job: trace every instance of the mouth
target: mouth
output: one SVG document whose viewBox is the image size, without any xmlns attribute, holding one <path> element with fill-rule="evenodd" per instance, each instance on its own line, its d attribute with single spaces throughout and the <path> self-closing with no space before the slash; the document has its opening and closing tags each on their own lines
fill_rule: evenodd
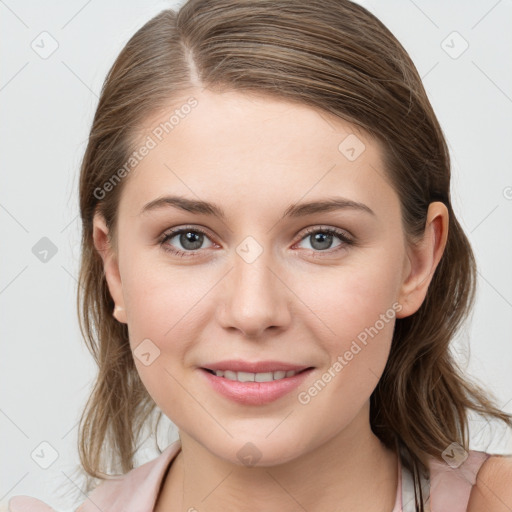
<svg viewBox="0 0 512 512">
<path fill-rule="evenodd" d="M 229 380 L 241 382 L 254 382 L 258 383 L 265 382 L 270 382 L 289 378 L 312 369 L 314 367 L 308 367 L 301 370 L 280 370 L 254 373 L 254 372 L 223 370 L 215 370 L 207 368 L 201 368 L 204 370 L 218 377 L 224 378 Z"/>
<path fill-rule="evenodd" d="M 213 390 L 231 401 L 242 405 L 251 406 L 268 404 L 288 395 L 303 383 L 315 369 L 315 367 L 272 361 L 249 362 L 232 360 L 209 364 L 198 368 Z"/>
</svg>

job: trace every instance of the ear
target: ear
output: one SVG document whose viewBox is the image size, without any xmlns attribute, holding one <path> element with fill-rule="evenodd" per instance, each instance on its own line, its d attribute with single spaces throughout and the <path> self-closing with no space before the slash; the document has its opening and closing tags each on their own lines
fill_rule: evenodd
<svg viewBox="0 0 512 512">
<path fill-rule="evenodd" d="M 425 298 L 434 273 L 443 254 L 446 245 L 448 232 L 449 214 L 443 202 L 431 202 L 428 209 L 424 235 L 421 241 L 408 247 L 404 270 L 404 276 L 398 300 L 403 307 L 396 316 L 400 318 L 410 316 L 419 309 Z"/>
<path fill-rule="evenodd" d="M 116 306 L 113 314 L 119 322 L 126 323 L 126 316 L 123 292 L 117 256 L 109 238 L 109 232 L 104 218 L 100 213 L 95 213 L 93 220 L 93 237 L 94 245 L 101 257 L 103 261 L 104 272 L 110 293 L 114 301 Z"/>
</svg>

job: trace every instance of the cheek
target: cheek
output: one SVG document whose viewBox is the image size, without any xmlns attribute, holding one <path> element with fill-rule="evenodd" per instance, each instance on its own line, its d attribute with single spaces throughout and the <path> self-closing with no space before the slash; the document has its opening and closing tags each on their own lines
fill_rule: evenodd
<svg viewBox="0 0 512 512">
<path fill-rule="evenodd" d="M 179 426 L 179 419 L 187 416 L 184 406 L 190 398 L 180 384 L 182 380 L 182 370 L 185 365 L 186 354 L 190 349 L 191 341 L 195 337 L 192 326 L 197 325 L 197 316 L 192 302 L 186 299 L 180 289 L 158 280 L 154 280 L 145 275 L 149 279 L 134 282 L 129 286 L 130 296 L 127 307 L 129 330 L 129 339 L 138 373 L 146 389 L 156 404 Z"/>
<path fill-rule="evenodd" d="M 341 341 L 354 338 L 372 326 L 387 312 L 394 317 L 393 305 L 398 297 L 400 278 L 400 268 L 393 262 L 397 259 L 383 251 L 374 251 L 374 253 L 350 260 L 349 264 L 319 272 L 312 276 L 303 276 L 294 283 L 297 293 L 315 315 L 333 340 L 334 346 Z M 383 335 L 389 335 L 389 317 L 384 326 L 378 322 L 379 331 L 383 330 Z"/>
<path fill-rule="evenodd" d="M 124 260 L 123 288 L 129 333 L 129 338 L 138 372 L 144 385 L 156 403 L 165 410 L 178 410 L 181 403 L 186 403 L 187 399 L 179 383 L 181 370 L 187 364 L 186 357 L 198 336 L 198 332 L 204 324 L 204 313 L 200 301 L 207 293 L 212 283 L 204 275 L 190 267 L 173 268 L 153 262 L 149 265 L 142 257 L 133 256 Z"/>
<path fill-rule="evenodd" d="M 298 294 L 315 314 L 309 324 L 310 328 L 315 330 L 316 338 L 329 357 L 323 382 L 329 382 L 330 391 L 326 395 L 338 390 L 344 397 L 338 403 L 346 403 L 353 399 L 359 401 L 367 399 L 376 385 L 387 362 L 392 339 L 396 315 L 401 310 L 401 306 L 396 300 L 399 288 L 400 270 L 395 263 L 395 255 L 389 253 L 375 254 L 370 258 L 362 259 L 342 269 L 338 268 L 329 273 L 319 273 L 315 277 L 304 280 Z M 322 388 L 322 382 L 317 387 Z"/>
<path fill-rule="evenodd" d="M 130 333 L 130 342 L 134 347 L 144 339 L 150 338 L 160 345 L 190 326 L 199 308 L 193 306 L 199 298 L 207 292 L 207 283 L 203 274 L 192 266 L 172 266 L 166 263 L 165 258 L 161 257 L 156 258 L 150 251 L 137 253 L 135 250 L 130 256 L 125 259 L 122 271 L 123 292 Z"/>
</svg>

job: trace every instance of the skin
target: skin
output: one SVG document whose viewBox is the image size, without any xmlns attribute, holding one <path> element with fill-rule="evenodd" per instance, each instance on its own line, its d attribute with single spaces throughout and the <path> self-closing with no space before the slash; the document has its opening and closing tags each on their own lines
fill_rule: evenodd
<svg viewBox="0 0 512 512">
<path fill-rule="evenodd" d="M 303 105 L 238 92 L 218 93 L 196 89 L 190 92 L 199 103 L 137 166 L 124 184 L 118 211 L 117 253 L 109 243 L 105 222 L 98 214 L 94 220 L 94 242 L 103 259 L 109 289 L 117 306 L 116 319 L 128 324 L 132 350 L 148 338 L 161 352 L 148 367 L 135 358 L 139 375 L 155 402 L 179 429 L 182 447 L 163 483 L 156 510 L 260 511 L 339 510 L 374 512 L 393 509 L 397 484 L 397 458 L 370 430 L 368 401 L 387 363 L 395 319 L 390 320 L 307 405 L 296 398 L 323 375 L 366 327 L 374 326 L 381 315 L 398 303 L 397 318 L 409 316 L 419 309 L 446 244 L 449 212 L 441 202 L 429 206 L 424 239 L 414 246 L 407 242 L 402 225 L 398 196 L 385 175 L 379 142 L 344 120 Z M 298 389 L 267 405 L 238 405 L 210 388 L 199 368 L 209 362 L 236 358 L 252 361 L 277 360 L 316 367 Z M 375 214 L 349 209 L 312 214 L 302 218 L 281 219 L 285 209 L 295 203 L 322 199 L 338 195 L 367 205 Z M 183 211 L 170 207 L 139 214 L 145 204 L 159 197 L 172 194 L 213 202 L 225 209 L 226 219 Z M 202 227 L 208 235 L 193 257 L 180 257 L 165 251 L 159 240 L 170 228 Z M 332 245 L 322 251 L 304 231 L 309 227 L 337 228 L 351 235 L 354 245 L 333 237 Z M 366 148 L 353 162 L 337 149 L 348 134 L 355 134 Z M 235 249 L 250 235 L 264 251 L 250 264 Z M 253 467 L 244 466 L 236 454 L 248 441 L 256 446 L 261 457 Z M 147 120 L 139 133 L 141 142 L 169 113 L 163 111 Z M 178 235 L 164 244 L 185 251 Z M 170 111 L 186 101 L 174 101 Z"/>
</svg>

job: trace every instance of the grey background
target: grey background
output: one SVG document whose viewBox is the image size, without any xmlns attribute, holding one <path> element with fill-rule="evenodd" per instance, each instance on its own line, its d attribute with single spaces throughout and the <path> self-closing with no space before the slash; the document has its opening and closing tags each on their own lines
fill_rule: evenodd
<svg viewBox="0 0 512 512">
<path fill-rule="evenodd" d="M 2 356 L 0 360 L 0 510 L 5 510 L 9 498 L 22 493 L 38 497 L 59 510 L 72 510 L 74 499 L 81 503 L 80 482 L 77 476 L 76 425 L 94 378 L 94 365 L 79 335 L 75 306 L 80 238 L 77 199 L 78 168 L 104 77 L 121 48 L 138 28 L 161 10 L 178 4 L 164 1 L 44 1 L 0 0 L 1 66 L 0 86 L 1 132 L 0 219 L 1 239 L 0 296 Z M 512 270 L 512 173 L 509 166 L 512 159 L 512 4 L 511 0 L 453 1 L 378 0 L 359 2 L 379 17 L 400 40 L 415 62 L 447 139 L 452 155 L 454 208 L 473 245 L 479 268 L 479 289 L 474 315 L 452 346 L 454 353 L 463 368 L 496 396 L 501 408 L 512 413 Z M 471 448 L 500 453 L 512 453 L 512 437 L 498 424 L 492 431 L 476 418 L 472 421 Z M 39 44 L 38 52 L 51 50 L 52 38 L 59 48 L 45 59 L 31 47 Z M 156 456 L 151 445 L 140 452 L 140 462 Z M 47 236 L 53 246 L 43 262 L 36 253 L 48 246 Z M 51 462 L 53 449 L 57 458 L 46 470 L 39 465 Z M 74 495 L 60 496 L 69 489 Z"/>
</svg>

